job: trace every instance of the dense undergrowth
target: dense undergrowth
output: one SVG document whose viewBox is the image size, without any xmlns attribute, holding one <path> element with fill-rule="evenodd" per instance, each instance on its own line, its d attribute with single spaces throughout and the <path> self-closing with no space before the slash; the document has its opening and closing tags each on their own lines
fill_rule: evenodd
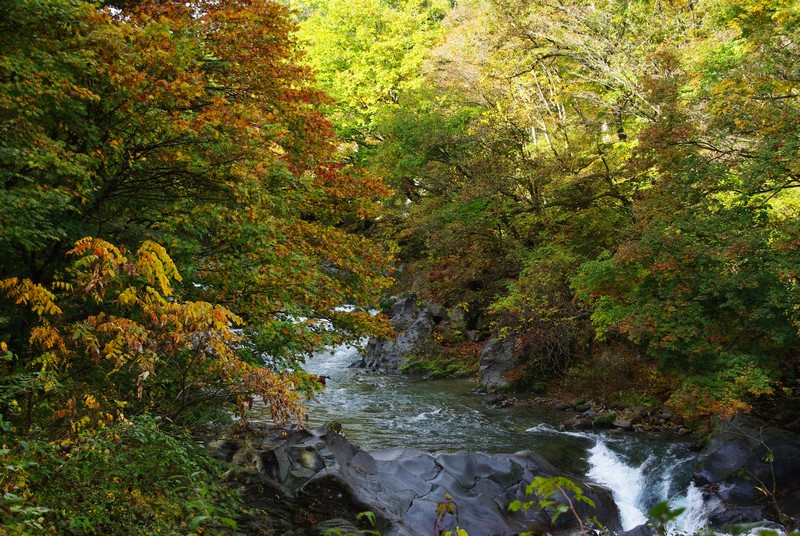
<svg viewBox="0 0 800 536">
<path fill-rule="evenodd" d="M 203 448 L 182 430 L 145 414 L 128 421 L 115 423 L 99 430 L 88 431 L 68 440 L 50 441 L 29 436 L 22 440 L 7 426 L 2 437 L 4 447 L 0 452 L 4 473 L 0 483 L 3 500 L 2 526 L 4 534 L 156 534 L 223 533 L 237 528 L 237 519 L 241 516 L 240 499 L 218 480 L 224 468 L 205 454 Z"/>
</svg>

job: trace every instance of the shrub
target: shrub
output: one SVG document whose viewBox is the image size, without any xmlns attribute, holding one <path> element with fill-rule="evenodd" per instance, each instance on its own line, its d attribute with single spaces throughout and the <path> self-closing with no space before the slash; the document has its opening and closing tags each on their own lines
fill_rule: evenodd
<svg viewBox="0 0 800 536">
<path fill-rule="evenodd" d="M 173 534 L 194 533 L 203 528 L 207 534 L 234 527 L 238 501 L 232 493 L 213 479 L 222 468 L 187 436 L 163 426 L 155 418 L 144 415 L 72 439 L 59 442 L 11 440 L 11 444 L 0 452 L 3 465 L 18 468 L 1 479 L 3 502 L 0 532 L 25 533 L 34 530 L 43 533 L 128 535 Z"/>
</svg>

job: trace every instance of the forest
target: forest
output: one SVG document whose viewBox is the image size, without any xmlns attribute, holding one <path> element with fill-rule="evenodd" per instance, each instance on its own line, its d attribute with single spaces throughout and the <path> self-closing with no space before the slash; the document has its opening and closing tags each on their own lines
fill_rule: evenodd
<svg viewBox="0 0 800 536">
<path fill-rule="evenodd" d="M 391 296 L 412 291 L 419 301 L 462 313 L 437 327 L 414 368 L 474 378 L 479 372 L 481 348 L 488 338 L 515 340 L 519 364 L 505 376 L 505 392 L 543 394 L 559 401 L 592 398 L 611 407 L 663 407 L 688 427 L 744 413 L 800 419 L 800 5 L 790 0 L 573 0 L 533 2 L 518 0 L 96 0 L 0 0 L 0 184 L 0 389 L 0 532 L 11 534 L 213 534 L 236 530 L 241 498 L 216 478 L 225 469 L 204 453 L 197 440 L 246 426 L 253 404 L 265 406 L 276 424 L 303 424 L 308 400 L 323 390 L 326 379 L 305 371 L 302 363 L 317 350 L 366 337 L 389 339 L 396 335 L 386 315 L 373 313 Z"/>
</svg>

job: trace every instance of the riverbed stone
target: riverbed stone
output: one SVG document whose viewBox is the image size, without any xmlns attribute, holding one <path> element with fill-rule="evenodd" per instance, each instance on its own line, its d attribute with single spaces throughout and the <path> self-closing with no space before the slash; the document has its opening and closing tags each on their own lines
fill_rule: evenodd
<svg viewBox="0 0 800 536">
<path fill-rule="evenodd" d="M 698 456 L 693 478 L 705 495 L 716 498 L 719 502 L 711 516 L 712 525 L 722 526 L 732 523 L 745 523 L 762 521 L 766 517 L 773 520 L 786 522 L 792 518 L 796 524 L 800 519 L 800 436 L 789 431 L 770 426 L 757 418 L 746 416 L 738 416 L 729 421 L 719 421 L 716 432 L 710 436 L 706 446 Z"/>
<path fill-rule="evenodd" d="M 436 508 L 442 501 L 451 500 L 458 510 L 459 526 L 476 535 L 510 535 L 526 531 L 543 532 L 550 523 L 546 513 L 535 508 L 522 512 L 508 512 L 507 507 L 514 499 L 526 499 L 525 487 L 535 476 L 553 476 L 562 474 L 535 452 L 525 451 L 514 454 L 491 455 L 482 453 L 441 453 L 437 455 L 416 448 L 402 447 L 371 452 L 364 451 L 339 434 L 315 430 L 313 434 L 281 436 L 279 432 L 266 432 L 276 445 L 272 450 L 256 452 L 261 462 L 261 470 L 245 469 L 247 477 L 239 476 L 240 485 L 261 490 L 260 505 L 271 512 L 271 502 L 281 501 L 278 517 L 296 524 L 299 516 L 308 518 L 308 534 L 328 525 L 319 522 L 340 517 L 330 527 L 355 525 L 355 513 L 367 510 L 375 511 L 380 521 L 378 528 L 386 536 L 426 536 L 431 533 L 436 519 Z M 599 507 L 592 513 L 610 527 L 618 526 L 618 513 L 609 491 L 578 482 Z M 293 517 L 284 511 L 291 503 L 303 508 Z M 297 528 L 293 526 L 276 532 L 289 534 Z M 239 456 L 243 464 L 247 457 Z M 569 517 L 562 522 L 570 524 Z"/>
<path fill-rule="evenodd" d="M 633 428 L 632 420 L 620 417 L 614 420 L 613 425 L 614 427 L 626 430 L 629 430 Z"/>
<path fill-rule="evenodd" d="M 594 423 L 593 419 L 585 418 L 582 416 L 577 416 L 561 424 L 562 428 L 566 430 L 588 430 L 594 428 Z"/>
<path fill-rule="evenodd" d="M 358 451 L 349 461 L 350 466 L 366 474 L 373 475 L 378 474 L 378 468 L 377 463 L 371 455 L 365 451 Z"/>
<path fill-rule="evenodd" d="M 477 477 L 476 472 L 476 464 L 473 455 L 468 452 L 463 454 L 443 454 L 436 457 L 436 462 L 441 466 L 442 470 L 452 475 L 457 479 L 460 486 L 468 490 L 474 486 Z"/>
</svg>

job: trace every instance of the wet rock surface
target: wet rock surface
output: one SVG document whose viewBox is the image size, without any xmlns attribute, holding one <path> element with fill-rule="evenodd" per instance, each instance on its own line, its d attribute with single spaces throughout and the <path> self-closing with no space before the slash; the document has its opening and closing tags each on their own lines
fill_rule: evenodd
<svg viewBox="0 0 800 536">
<path fill-rule="evenodd" d="M 752 417 L 738 416 L 729 421 L 720 422 L 717 430 L 699 455 L 693 479 L 709 501 L 715 501 L 715 506 L 709 519 L 710 525 L 719 526 L 756 522 L 767 519 L 779 522 L 785 526 L 796 526 L 800 520 L 800 436 L 790 431 L 767 425 L 762 421 Z"/>
<path fill-rule="evenodd" d="M 525 451 L 514 454 L 452 453 L 435 454 L 408 447 L 399 447 L 370 453 L 349 442 L 345 437 L 323 427 L 312 431 L 298 430 L 285 431 L 265 429 L 243 442 L 211 441 L 207 448 L 212 455 L 235 465 L 225 478 L 235 487 L 240 489 L 251 507 L 267 511 L 274 531 L 280 534 L 322 534 L 325 528 L 356 526 L 358 512 L 371 511 L 376 514 L 378 530 L 387 536 L 414 536 L 431 534 L 436 520 L 436 507 L 449 496 L 457 509 L 459 526 L 476 535 L 510 535 L 526 531 L 542 533 L 552 530 L 550 514 L 535 507 L 523 512 L 510 512 L 507 507 L 513 500 L 526 498 L 525 486 L 537 476 L 557 476 L 561 473 L 537 453 Z M 611 530 L 619 529 L 618 513 L 609 489 L 581 482 L 584 492 L 598 507 L 586 515 L 594 515 Z M 558 518 L 558 528 L 569 528 L 574 521 L 568 514 Z M 455 519 L 449 515 L 442 527 L 451 530 L 455 525 Z"/>
<path fill-rule="evenodd" d="M 579 512 L 584 519 L 595 515 L 611 534 L 620 533 L 619 515 L 610 490 L 560 472 L 537 453 L 528 451 L 493 455 L 464 452 L 434 454 L 406 446 L 367 452 L 327 426 L 312 430 L 277 430 L 265 427 L 242 440 L 215 440 L 207 442 L 208 453 L 233 465 L 225 478 L 233 487 L 238 488 L 251 508 L 265 513 L 241 524 L 245 534 L 323 534 L 330 528 L 340 528 L 345 534 L 371 527 L 358 520 L 359 512 L 375 512 L 378 530 L 387 536 L 412 536 L 432 534 L 438 505 L 450 497 L 458 512 L 458 525 L 475 535 L 512 535 L 520 532 L 549 533 L 562 529 L 575 529 L 573 517 L 565 513 L 554 527 L 549 513 L 534 507 L 524 512 L 510 513 L 507 506 L 516 499 L 526 500 L 525 487 L 537 476 L 566 476 L 577 483 L 598 507 Z M 740 417 L 720 424 L 694 462 L 693 479 L 705 502 L 709 526 L 716 530 L 730 531 L 732 526 L 756 523 L 763 527 L 793 528 L 800 517 L 800 438 L 792 432 L 772 427 L 750 417 Z M 647 536 L 651 529 L 641 526 L 625 534 Z M 448 516 L 443 529 L 454 529 L 455 516 Z"/>
</svg>

